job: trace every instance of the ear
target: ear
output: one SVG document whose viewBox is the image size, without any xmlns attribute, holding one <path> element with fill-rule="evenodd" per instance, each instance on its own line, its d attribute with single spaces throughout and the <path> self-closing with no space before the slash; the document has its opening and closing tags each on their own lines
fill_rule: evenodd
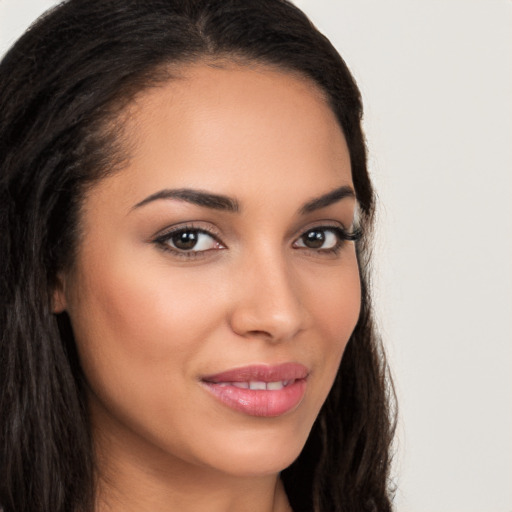
<svg viewBox="0 0 512 512">
<path fill-rule="evenodd" d="M 65 279 L 63 273 L 59 272 L 56 277 L 53 291 L 52 300 L 52 313 L 57 314 L 64 312 L 67 308 L 67 303 L 65 291 Z"/>
</svg>

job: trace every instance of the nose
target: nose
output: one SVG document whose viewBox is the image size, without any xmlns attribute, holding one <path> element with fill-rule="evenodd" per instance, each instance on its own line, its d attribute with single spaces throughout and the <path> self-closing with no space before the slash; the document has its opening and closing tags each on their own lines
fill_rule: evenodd
<svg viewBox="0 0 512 512">
<path fill-rule="evenodd" d="M 239 335 L 248 338 L 260 338 L 275 342 L 285 341 L 293 338 L 307 326 L 307 312 L 301 300 L 300 284 L 290 267 L 283 258 L 275 257 L 259 258 L 253 258 L 240 268 L 238 278 L 233 280 L 236 284 L 236 289 L 229 321 L 233 331 Z"/>
</svg>

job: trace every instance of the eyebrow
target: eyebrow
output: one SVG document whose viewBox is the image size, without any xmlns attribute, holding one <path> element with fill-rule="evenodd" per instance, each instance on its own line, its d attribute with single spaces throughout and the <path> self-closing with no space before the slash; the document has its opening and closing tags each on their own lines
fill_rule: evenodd
<svg viewBox="0 0 512 512">
<path fill-rule="evenodd" d="M 352 187 L 348 186 L 342 186 L 307 202 L 299 211 L 300 214 L 307 214 L 312 212 L 329 206 L 347 197 L 354 198 L 356 197 L 355 193 Z"/>
<path fill-rule="evenodd" d="M 164 189 L 153 194 L 147 197 L 135 205 L 131 210 L 139 208 L 149 203 L 159 200 L 173 199 L 183 201 L 203 207 L 218 210 L 236 213 L 240 211 L 240 207 L 239 202 L 235 199 L 227 196 L 212 193 L 195 189 L 181 188 L 183 189 Z M 350 197 L 355 198 L 355 191 L 349 186 L 342 186 L 318 197 L 311 199 L 299 209 L 299 213 L 302 215 L 327 207 L 345 198 Z"/>
<path fill-rule="evenodd" d="M 135 205 L 132 209 L 139 208 L 153 201 L 164 199 L 175 199 L 191 203 L 199 206 L 217 210 L 221 210 L 229 212 L 239 212 L 239 202 L 229 197 L 194 189 L 183 188 L 181 189 L 164 189 L 149 196 Z"/>
</svg>

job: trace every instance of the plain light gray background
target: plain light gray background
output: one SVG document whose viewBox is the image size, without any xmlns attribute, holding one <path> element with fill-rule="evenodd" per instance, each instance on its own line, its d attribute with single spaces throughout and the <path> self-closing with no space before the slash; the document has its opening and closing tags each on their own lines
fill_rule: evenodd
<svg viewBox="0 0 512 512">
<path fill-rule="evenodd" d="M 366 109 L 365 128 L 369 140 L 370 167 L 379 195 L 379 220 L 376 257 L 377 305 L 381 330 L 391 356 L 399 398 L 400 420 L 395 471 L 398 487 L 396 506 L 398 512 L 512 512 L 512 42 L 512 4 L 511 0 L 296 0 L 320 29 L 330 38 L 350 66 L 360 84 Z M 50 0 L 0 0 L 0 55 L 41 12 L 55 3 Z"/>
</svg>

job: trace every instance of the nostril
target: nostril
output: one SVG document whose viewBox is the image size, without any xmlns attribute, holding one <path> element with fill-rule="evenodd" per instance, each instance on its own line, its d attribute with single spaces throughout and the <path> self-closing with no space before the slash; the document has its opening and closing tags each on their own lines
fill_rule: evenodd
<svg viewBox="0 0 512 512">
<path fill-rule="evenodd" d="M 273 336 L 270 332 L 262 330 L 251 330 L 253 331 L 249 331 L 248 334 L 254 337 L 263 338 L 269 338 L 269 339 L 273 338 Z"/>
</svg>

